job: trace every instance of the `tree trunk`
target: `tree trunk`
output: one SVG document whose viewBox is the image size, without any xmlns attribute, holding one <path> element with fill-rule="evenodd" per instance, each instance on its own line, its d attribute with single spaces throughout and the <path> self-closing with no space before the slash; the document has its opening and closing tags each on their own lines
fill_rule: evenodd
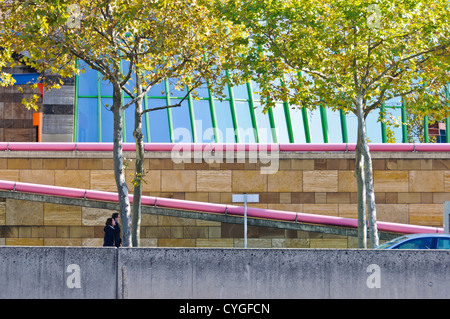
<svg viewBox="0 0 450 319">
<path fill-rule="evenodd" d="M 357 179 L 358 197 L 358 243 L 360 248 L 367 248 L 367 232 L 366 209 L 368 209 L 370 238 L 372 248 L 376 248 L 379 244 L 379 240 L 376 219 L 376 210 L 374 189 L 373 176 L 372 160 L 367 141 L 365 127 L 365 120 L 363 108 L 362 96 L 357 98 L 357 107 L 358 129 L 358 137 L 356 149 L 356 159 L 355 174 Z"/>
<path fill-rule="evenodd" d="M 357 182 L 357 197 L 358 219 L 358 248 L 367 248 L 367 237 L 366 214 L 366 194 L 365 181 L 364 162 L 364 158 L 360 149 L 359 143 L 358 141 L 356 149 L 356 156 L 355 175 Z"/>
<path fill-rule="evenodd" d="M 356 148 L 355 152 L 356 154 L 355 176 L 357 180 L 357 190 L 358 224 L 358 248 L 367 248 L 367 234 L 366 211 L 366 198 L 365 175 L 365 171 L 364 167 L 365 165 L 363 148 L 366 143 L 365 126 L 363 111 L 362 97 L 357 97 L 357 114 L 356 114 L 358 121 L 358 136 Z"/>
<path fill-rule="evenodd" d="M 370 152 L 366 141 L 364 148 L 364 155 L 365 175 L 366 179 L 365 183 L 367 200 L 368 215 L 369 223 L 369 234 L 371 242 L 371 247 L 376 248 L 379 244 L 379 240 L 377 226 L 376 210 L 374 189 L 373 176 L 372 160 Z"/>
<path fill-rule="evenodd" d="M 142 129 L 142 97 L 135 102 L 135 126 L 133 134 L 135 139 L 136 149 L 136 158 L 135 167 L 134 186 L 133 205 L 132 228 L 132 237 L 133 247 L 140 247 L 140 235 L 141 213 L 142 184 L 144 175 L 144 171 L 143 167 L 144 163 L 144 147 Z M 137 88 L 136 96 L 139 96 L 142 92 L 141 80 L 140 77 L 139 72 L 136 72 L 136 90 Z"/>
<path fill-rule="evenodd" d="M 114 171 L 119 200 L 120 214 L 122 238 L 122 247 L 131 247 L 131 215 L 129 198 L 128 193 L 128 188 L 126 184 L 123 162 L 123 118 L 122 101 L 121 88 L 117 85 L 113 85 L 113 104 L 112 109 L 114 117 L 114 145 L 113 149 Z"/>
</svg>

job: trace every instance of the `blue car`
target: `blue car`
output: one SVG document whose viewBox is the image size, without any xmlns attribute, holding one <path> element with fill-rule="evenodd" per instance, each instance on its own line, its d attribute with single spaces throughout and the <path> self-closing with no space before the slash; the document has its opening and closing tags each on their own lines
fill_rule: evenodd
<svg viewBox="0 0 450 319">
<path fill-rule="evenodd" d="M 405 235 L 394 239 L 378 246 L 377 249 L 450 249 L 450 234 L 426 233 L 428 234 L 415 234 Z"/>
</svg>

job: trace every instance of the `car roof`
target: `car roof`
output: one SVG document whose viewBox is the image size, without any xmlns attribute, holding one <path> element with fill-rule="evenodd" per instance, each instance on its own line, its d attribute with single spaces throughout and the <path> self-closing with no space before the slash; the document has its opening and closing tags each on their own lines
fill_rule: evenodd
<svg viewBox="0 0 450 319">
<path fill-rule="evenodd" d="M 401 237 L 413 238 L 424 237 L 439 237 L 450 238 L 450 234 L 434 233 L 422 233 L 418 234 L 410 234 L 402 236 Z"/>
</svg>

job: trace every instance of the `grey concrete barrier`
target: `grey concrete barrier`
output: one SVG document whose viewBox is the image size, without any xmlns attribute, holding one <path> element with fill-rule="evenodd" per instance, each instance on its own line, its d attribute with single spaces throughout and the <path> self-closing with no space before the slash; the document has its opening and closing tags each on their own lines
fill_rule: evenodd
<svg viewBox="0 0 450 319">
<path fill-rule="evenodd" d="M 272 299 L 311 298 L 332 299 L 349 298 L 353 299 L 384 298 L 423 298 L 446 299 L 450 297 L 450 251 L 395 250 L 285 249 L 213 249 L 191 248 L 123 248 L 7 247 L 0 247 L 0 298 L 125 298 L 208 299 L 215 298 L 238 299 Z"/>
<path fill-rule="evenodd" d="M 388 250 L 267 249 L 171 249 L 157 248 L 155 249 L 119 249 L 119 264 L 122 269 L 123 297 L 130 298 L 265 298 L 273 299 L 286 298 L 353 298 L 450 298 L 450 251 Z"/>
<path fill-rule="evenodd" d="M 39 247 L 0 247 L 0 298 L 29 299 L 83 299 L 106 298 L 116 298 L 117 286 L 117 248 Z"/>
</svg>

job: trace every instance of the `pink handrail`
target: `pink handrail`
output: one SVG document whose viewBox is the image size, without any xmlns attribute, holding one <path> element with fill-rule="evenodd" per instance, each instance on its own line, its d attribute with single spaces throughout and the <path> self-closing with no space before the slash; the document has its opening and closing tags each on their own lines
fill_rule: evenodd
<svg viewBox="0 0 450 319">
<path fill-rule="evenodd" d="M 95 200 L 111 202 L 118 202 L 118 193 L 101 191 L 54 186 L 17 182 L 0 180 L 0 190 L 55 196 L 60 196 L 72 198 L 84 198 L 90 200 Z M 357 219 L 303 213 L 248 207 L 247 214 L 250 217 L 273 220 L 335 226 L 357 228 L 358 224 Z M 157 197 L 147 196 L 142 196 L 142 205 L 201 212 L 244 216 L 244 207 L 239 206 L 211 203 L 183 200 Z M 379 221 L 377 225 L 379 231 L 399 233 L 444 233 L 443 228 L 407 224 L 394 223 Z M 130 195 L 130 201 L 132 202 L 134 196 Z"/>
<path fill-rule="evenodd" d="M 195 151 L 232 151 L 236 152 L 241 151 L 269 151 L 292 152 L 354 152 L 357 144 L 347 143 L 273 143 L 269 144 L 249 143 L 154 143 L 144 143 L 144 150 L 148 152 Z M 98 152 L 106 151 L 111 152 L 113 149 L 113 143 L 63 143 L 43 142 L 39 143 L 31 142 L 0 142 L 0 151 L 100 151 Z M 450 152 L 450 143 L 438 143 L 434 144 L 428 143 L 400 143 L 396 144 L 392 143 L 369 143 L 369 149 L 374 152 Z M 123 151 L 135 151 L 136 148 L 134 143 L 123 143 Z"/>
</svg>

